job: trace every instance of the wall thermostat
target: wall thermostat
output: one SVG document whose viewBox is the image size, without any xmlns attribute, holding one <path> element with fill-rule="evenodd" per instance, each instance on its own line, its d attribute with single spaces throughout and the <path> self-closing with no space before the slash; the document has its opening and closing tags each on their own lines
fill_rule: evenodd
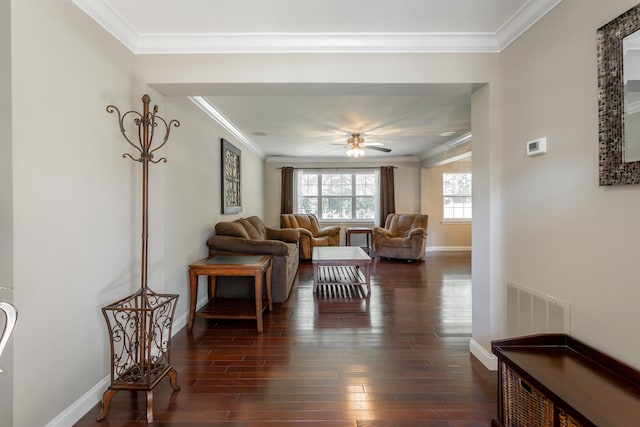
<svg viewBox="0 0 640 427">
<path fill-rule="evenodd" d="M 538 155 L 546 153 L 547 149 L 547 142 L 546 137 L 543 137 L 527 142 L 527 156 L 533 156 Z"/>
</svg>

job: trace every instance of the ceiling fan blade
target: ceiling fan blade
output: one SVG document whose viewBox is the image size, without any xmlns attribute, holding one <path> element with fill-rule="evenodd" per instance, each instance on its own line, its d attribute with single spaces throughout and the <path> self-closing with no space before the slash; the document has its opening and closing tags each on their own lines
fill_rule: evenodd
<svg viewBox="0 0 640 427">
<path fill-rule="evenodd" d="M 386 153 L 391 152 L 391 149 L 385 147 L 373 146 L 369 145 L 364 147 L 366 149 L 381 151 Z"/>
</svg>

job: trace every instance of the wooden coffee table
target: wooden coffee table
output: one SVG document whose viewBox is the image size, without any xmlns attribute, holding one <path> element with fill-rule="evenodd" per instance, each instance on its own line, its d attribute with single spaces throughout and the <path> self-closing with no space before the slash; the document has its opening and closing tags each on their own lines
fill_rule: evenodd
<svg viewBox="0 0 640 427">
<path fill-rule="evenodd" d="M 312 256 L 313 274 L 313 294 L 317 293 L 318 286 L 324 284 L 345 284 L 366 285 L 368 298 L 371 292 L 370 279 L 370 268 L 372 260 L 360 247 L 336 246 L 328 247 L 314 247 Z M 362 281 L 360 271 L 364 276 L 364 281 Z"/>
<path fill-rule="evenodd" d="M 258 333 L 263 333 L 263 319 L 262 314 L 266 306 L 272 311 L 271 282 L 272 257 L 268 255 L 231 255 L 225 254 L 211 256 L 189 265 L 190 296 L 189 317 L 187 329 L 192 330 L 195 317 L 222 319 L 256 319 Z M 255 288 L 254 292 L 255 298 L 255 307 L 247 307 L 247 299 L 243 301 L 229 298 L 221 298 L 215 301 L 216 276 L 247 276 L 254 277 Z M 209 279 L 209 303 L 196 314 L 196 307 L 198 280 L 199 275 L 206 275 Z M 266 277 L 267 305 L 263 304 L 262 290 L 263 286 L 263 277 Z"/>
</svg>

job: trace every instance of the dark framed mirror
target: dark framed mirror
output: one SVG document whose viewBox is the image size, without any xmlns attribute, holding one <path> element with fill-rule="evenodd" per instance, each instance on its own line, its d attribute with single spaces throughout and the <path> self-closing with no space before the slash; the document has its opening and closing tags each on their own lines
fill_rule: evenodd
<svg viewBox="0 0 640 427">
<path fill-rule="evenodd" d="M 640 35 L 636 39 L 635 35 L 640 33 L 640 5 L 637 5 L 600 28 L 597 33 L 598 84 L 599 94 L 599 185 L 636 184 L 640 183 Z"/>
</svg>

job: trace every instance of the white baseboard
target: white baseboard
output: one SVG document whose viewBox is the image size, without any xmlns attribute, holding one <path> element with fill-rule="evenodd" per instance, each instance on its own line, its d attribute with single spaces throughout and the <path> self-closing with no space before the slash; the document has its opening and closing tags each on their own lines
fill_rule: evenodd
<svg viewBox="0 0 640 427">
<path fill-rule="evenodd" d="M 470 341 L 470 352 L 488 369 L 492 371 L 497 371 L 498 367 L 498 361 L 497 357 L 485 349 L 480 345 L 472 338 Z"/>
<path fill-rule="evenodd" d="M 430 246 L 426 248 L 426 252 L 430 252 L 451 251 L 459 252 L 464 251 L 469 252 L 472 250 L 471 246 Z"/>
<path fill-rule="evenodd" d="M 110 381 L 110 376 L 104 378 L 80 398 L 56 417 L 48 423 L 45 427 L 67 427 L 72 425 L 78 421 L 98 403 L 102 398 L 104 392 L 108 388 Z"/>
<path fill-rule="evenodd" d="M 94 406 L 102 400 L 103 394 L 109 386 L 110 382 L 110 375 L 108 375 L 86 393 L 47 424 L 45 427 L 67 427 L 73 425 L 92 409 Z M 175 319 L 172 326 L 172 336 L 188 324 L 188 311 Z M 198 309 L 205 305 L 207 301 L 207 295 L 197 302 Z"/>
</svg>

